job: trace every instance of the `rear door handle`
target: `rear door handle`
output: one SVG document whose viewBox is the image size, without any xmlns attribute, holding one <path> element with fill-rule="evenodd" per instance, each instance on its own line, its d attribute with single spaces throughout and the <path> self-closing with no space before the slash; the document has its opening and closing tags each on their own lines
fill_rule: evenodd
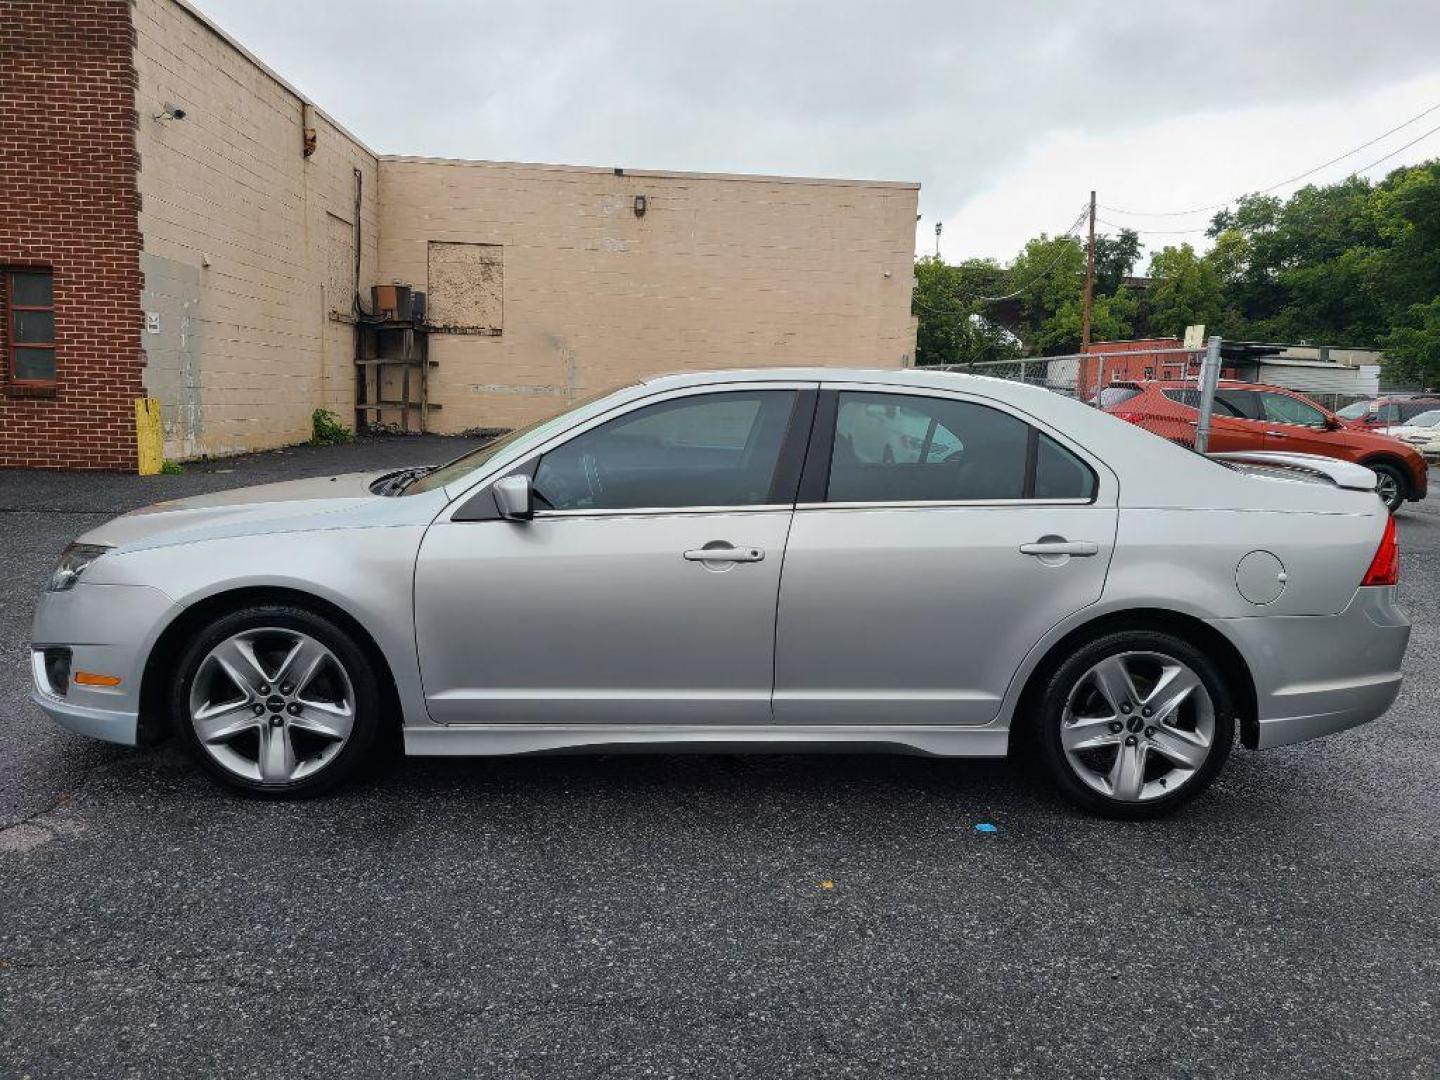
<svg viewBox="0 0 1440 1080">
<path fill-rule="evenodd" d="M 765 554 L 762 549 L 751 547 L 735 547 L 727 544 L 688 550 L 683 553 L 683 557 L 686 561 L 713 563 L 746 563 L 762 561 Z"/>
<path fill-rule="evenodd" d="M 1022 554 L 1034 556 L 1055 556 L 1062 555 L 1080 557 L 1096 556 L 1100 551 L 1098 543 L 1081 541 L 1075 542 L 1060 540 L 1043 540 L 1020 545 L 1019 550 Z"/>
</svg>

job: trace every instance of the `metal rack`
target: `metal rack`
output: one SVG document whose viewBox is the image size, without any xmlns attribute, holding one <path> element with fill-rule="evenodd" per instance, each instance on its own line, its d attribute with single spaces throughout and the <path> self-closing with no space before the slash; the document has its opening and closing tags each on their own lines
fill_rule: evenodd
<svg viewBox="0 0 1440 1080">
<path fill-rule="evenodd" d="M 387 426 L 387 415 L 399 414 L 397 427 L 401 432 L 410 433 L 412 412 L 418 415 L 418 433 L 427 431 L 429 414 L 441 406 L 429 401 L 429 371 L 437 363 L 428 357 L 428 331 L 422 322 L 390 318 L 361 317 L 355 324 L 356 357 L 356 431 L 362 433 Z M 387 392 L 392 394 L 398 389 L 399 397 L 385 397 Z M 398 376 L 386 377 L 397 370 Z"/>
</svg>

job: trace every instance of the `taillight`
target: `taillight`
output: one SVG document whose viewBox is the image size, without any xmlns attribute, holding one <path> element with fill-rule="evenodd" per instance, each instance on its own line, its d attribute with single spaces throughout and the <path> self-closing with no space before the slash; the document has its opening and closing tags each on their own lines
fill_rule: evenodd
<svg viewBox="0 0 1440 1080">
<path fill-rule="evenodd" d="M 1129 423 L 1138 424 L 1144 418 L 1144 414 L 1140 413 L 1121 411 L 1114 411 L 1110 414 Z"/>
<path fill-rule="evenodd" d="M 1387 515 L 1387 523 L 1382 539 L 1360 586 L 1392 586 L 1398 584 L 1398 547 L 1396 526 L 1393 516 Z"/>
</svg>

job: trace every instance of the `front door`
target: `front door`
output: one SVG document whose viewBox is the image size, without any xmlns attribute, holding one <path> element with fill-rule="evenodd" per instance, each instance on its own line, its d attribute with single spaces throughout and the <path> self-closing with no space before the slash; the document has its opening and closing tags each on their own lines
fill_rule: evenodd
<svg viewBox="0 0 1440 1080">
<path fill-rule="evenodd" d="M 1275 391 L 1262 391 L 1257 393 L 1266 422 L 1266 451 L 1274 451 L 1335 456 L 1336 450 L 1343 447 L 1343 438 L 1337 437 L 1328 429 L 1326 414 L 1316 406 L 1297 397 Z"/>
<path fill-rule="evenodd" d="M 1116 532 L 1116 487 L 1113 476 L 1052 437 L 991 403 L 951 396 L 876 392 L 856 388 L 822 396 L 811 453 L 787 548 L 777 628 L 775 718 L 781 724 L 984 724 L 994 719 L 1013 675 L 1026 654 L 1057 622 L 1101 597 Z M 816 483 L 810 471 L 817 461 L 829 474 Z"/>
<path fill-rule="evenodd" d="M 591 426 L 524 466 L 532 471 L 537 513 L 532 521 L 439 521 L 428 531 L 418 557 L 415 596 L 417 643 L 429 715 L 439 723 L 608 723 L 741 724 L 770 723 L 775 612 L 785 540 L 792 514 L 795 474 L 779 465 L 799 452 L 789 445 L 792 424 L 803 439 L 798 411 L 813 406 L 813 395 L 796 388 L 752 388 L 677 394 Z"/>
</svg>

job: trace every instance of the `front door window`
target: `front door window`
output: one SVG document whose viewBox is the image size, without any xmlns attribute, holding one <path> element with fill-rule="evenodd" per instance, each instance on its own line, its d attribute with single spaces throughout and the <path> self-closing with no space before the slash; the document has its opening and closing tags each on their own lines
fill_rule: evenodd
<svg viewBox="0 0 1440 1080">
<path fill-rule="evenodd" d="M 542 457 L 532 483 L 540 508 L 561 511 L 610 510 L 756 506 L 774 502 L 772 487 L 796 392 L 792 390 L 761 390 L 700 394 L 648 405 L 579 435 Z"/>
</svg>

